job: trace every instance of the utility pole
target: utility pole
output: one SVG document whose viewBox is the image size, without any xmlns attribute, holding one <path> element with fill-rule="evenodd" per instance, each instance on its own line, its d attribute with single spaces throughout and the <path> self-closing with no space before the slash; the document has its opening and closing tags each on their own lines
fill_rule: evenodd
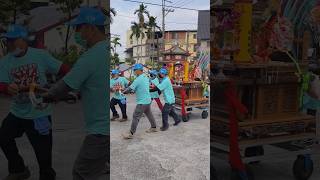
<svg viewBox="0 0 320 180">
<path fill-rule="evenodd" d="M 172 3 L 171 1 L 167 0 L 162 0 L 162 37 L 163 41 L 162 44 L 163 44 L 162 48 L 162 52 L 166 51 L 165 50 L 165 16 L 169 14 L 167 13 L 174 12 L 174 9 L 166 9 L 166 2 Z M 162 53 L 162 61 L 164 60 L 164 56 Z"/>
</svg>

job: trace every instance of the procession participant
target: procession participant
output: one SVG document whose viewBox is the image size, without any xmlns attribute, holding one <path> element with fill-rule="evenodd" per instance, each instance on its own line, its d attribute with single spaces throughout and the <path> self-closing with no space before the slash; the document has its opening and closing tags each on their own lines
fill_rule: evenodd
<svg viewBox="0 0 320 180">
<path fill-rule="evenodd" d="M 0 92 L 12 96 L 12 102 L 9 113 L 2 123 L 0 130 L 0 146 L 8 161 L 8 166 L 9 174 L 4 180 L 15 180 L 26 179 L 30 177 L 30 172 L 19 153 L 18 149 L 16 145 L 15 139 L 21 137 L 25 132 L 35 152 L 40 170 L 40 180 L 55 180 L 56 174 L 52 166 L 52 138 L 51 119 L 52 109 L 50 105 L 40 110 L 34 107 L 27 92 L 23 92 L 23 88 L 27 89 L 31 84 L 35 83 L 39 86 L 43 87 L 47 85 L 46 73 L 65 75 L 69 70 L 68 66 L 61 63 L 44 50 L 28 47 L 27 39 L 28 37 L 28 31 L 22 26 L 14 24 L 9 26 L 7 31 L 4 35 L 6 41 L 6 45 L 9 53 L 1 60 L 0 83 Z M 35 98 L 41 100 L 40 96 Z"/>
<path fill-rule="evenodd" d="M 133 115 L 132 123 L 129 132 L 123 134 L 123 138 L 126 139 L 132 139 L 134 136 L 134 132 L 135 134 L 140 119 L 144 113 L 147 117 L 151 125 L 151 128 L 146 131 L 148 133 L 157 132 L 156 125 L 156 123 L 150 107 L 151 103 L 150 89 L 149 85 L 149 80 L 147 76 L 143 73 L 143 65 L 141 64 L 136 64 L 132 67 L 134 72 L 137 77 L 136 78 L 129 87 L 124 90 L 123 93 L 129 93 L 130 91 L 134 91 L 136 95 L 136 106 Z"/>
<path fill-rule="evenodd" d="M 63 95 L 72 90 L 80 90 L 84 112 L 85 128 L 87 133 L 73 168 L 73 180 L 87 180 L 98 179 L 104 176 L 106 171 L 107 171 L 106 166 L 109 162 L 109 111 L 107 107 L 108 105 L 108 93 L 106 90 L 108 87 L 108 78 L 107 80 L 109 55 L 105 33 L 104 23 L 106 18 L 101 10 L 94 8 L 87 7 L 80 9 L 80 12 L 76 19 L 71 22 L 71 24 L 75 29 L 75 41 L 87 49 L 79 58 L 69 73 L 53 87 L 49 91 L 47 94 L 43 95 L 47 101 L 54 99 Z"/>
<path fill-rule="evenodd" d="M 160 95 L 158 95 L 162 92 L 160 91 L 153 91 L 155 92 L 150 92 L 150 93 L 152 100 L 155 100 L 160 110 L 161 112 L 163 108 L 163 106 L 160 99 Z M 151 70 L 150 72 L 149 70 L 150 78 L 150 82 L 151 86 L 155 83 L 159 83 L 159 81 L 158 76 L 157 78 L 158 72 L 155 70 Z"/>
<path fill-rule="evenodd" d="M 122 119 L 119 121 L 122 122 L 127 121 L 128 118 L 127 117 L 126 110 L 127 106 L 126 97 L 122 92 L 121 94 L 121 90 L 127 88 L 129 84 L 129 82 L 125 77 L 121 77 L 119 76 L 120 72 L 119 70 L 115 69 L 111 72 L 112 77 L 110 81 L 110 88 L 113 93 L 114 91 L 114 94 L 110 102 L 110 108 L 113 114 L 113 116 L 111 119 L 111 121 L 113 121 L 119 118 L 119 115 L 117 111 L 116 110 L 115 105 L 117 105 L 118 104 L 121 110 L 122 114 Z"/>
<path fill-rule="evenodd" d="M 169 128 L 168 120 L 169 114 L 172 118 L 173 116 L 174 122 L 175 120 L 174 126 L 178 125 L 181 121 L 181 120 L 177 114 L 176 114 L 174 109 L 175 97 L 172 84 L 168 76 L 167 77 L 168 73 L 167 69 L 161 68 L 159 72 L 159 76 L 162 80 L 161 79 L 161 83 L 154 82 L 154 84 L 157 88 L 158 89 L 163 92 L 164 100 L 165 100 L 165 104 L 162 110 L 162 119 L 163 125 L 160 129 L 160 130 L 165 131 Z"/>
</svg>

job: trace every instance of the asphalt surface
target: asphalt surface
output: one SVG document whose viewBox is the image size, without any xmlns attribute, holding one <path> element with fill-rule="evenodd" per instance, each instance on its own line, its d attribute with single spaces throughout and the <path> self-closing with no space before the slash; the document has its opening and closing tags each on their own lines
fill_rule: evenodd
<svg viewBox="0 0 320 180">
<path fill-rule="evenodd" d="M 142 118 L 139 123 L 136 134 L 134 139 L 130 140 L 123 140 L 121 134 L 129 130 L 131 123 L 132 115 L 135 105 L 134 96 L 130 96 L 127 101 L 129 102 L 128 107 L 128 111 L 129 121 L 125 122 L 111 122 L 111 179 L 118 180 L 210 180 L 210 144 L 209 118 L 205 119 L 201 119 L 201 110 L 195 109 L 192 113 L 189 122 L 182 122 L 177 127 L 172 126 L 173 122 L 172 118 L 169 118 L 170 127 L 169 130 L 164 132 L 160 131 L 155 133 L 149 134 L 144 132 L 151 126 L 146 117 Z M 155 101 L 152 105 L 153 114 L 159 128 L 162 124 L 161 115 Z"/>
<path fill-rule="evenodd" d="M 54 106 L 54 111 L 52 116 L 53 124 L 53 166 L 57 173 L 57 180 L 72 180 L 72 174 L 71 174 L 74 161 L 79 151 L 79 149 L 85 136 L 82 109 L 81 103 L 74 104 L 72 105 L 64 103 L 60 103 Z M 38 180 L 38 175 L 39 169 L 37 164 L 35 155 L 31 146 L 28 140 L 24 134 L 23 137 L 17 139 L 16 142 L 19 149 L 20 153 L 24 159 L 25 163 L 29 168 L 32 174 L 31 180 Z M 0 123 L 8 113 L 9 103 L 9 99 L 0 96 Z M 7 167 L 7 161 L 4 156 L 4 155 L 0 149 L 0 179 L 4 178 L 8 174 Z"/>
</svg>

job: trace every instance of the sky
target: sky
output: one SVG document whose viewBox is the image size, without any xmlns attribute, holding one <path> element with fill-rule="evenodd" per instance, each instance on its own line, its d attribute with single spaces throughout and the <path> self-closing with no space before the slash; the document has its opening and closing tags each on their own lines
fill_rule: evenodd
<svg viewBox="0 0 320 180">
<path fill-rule="evenodd" d="M 120 36 L 120 42 L 122 45 L 122 47 L 118 47 L 117 50 L 121 58 L 125 57 L 124 51 L 126 48 L 126 31 L 130 29 L 131 23 L 133 21 L 138 21 L 134 12 L 139 7 L 139 3 L 134 2 L 130 2 L 122 0 L 110 0 L 111 4 L 111 7 L 117 11 L 117 15 L 114 19 L 114 21 L 111 25 L 111 34 L 115 34 Z M 191 10 L 175 9 L 174 12 L 170 12 L 165 18 L 166 24 L 166 30 L 197 30 L 198 13 L 197 11 Z M 210 6 L 210 0 L 170 0 L 172 3 L 167 2 L 166 5 L 201 10 L 209 10 Z M 162 19 L 161 6 L 157 6 L 145 4 L 151 16 L 157 17 L 158 25 L 162 28 Z M 161 4 L 161 0 L 136 0 L 138 1 L 147 2 L 145 3 Z"/>
</svg>

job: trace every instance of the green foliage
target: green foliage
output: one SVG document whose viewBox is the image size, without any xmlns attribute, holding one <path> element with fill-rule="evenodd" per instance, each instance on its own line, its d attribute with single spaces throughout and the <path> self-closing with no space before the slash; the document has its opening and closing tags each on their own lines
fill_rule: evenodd
<svg viewBox="0 0 320 180">
<path fill-rule="evenodd" d="M 69 17 L 71 17 L 72 12 L 76 9 L 79 8 L 83 1 L 84 0 L 54 0 L 55 3 L 59 4 L 59 8 L 57 9 L 61 10 L 64 13 L 70 15 Z"/>
<path fill-rule="evenodd" d="M 111 63 L 110 63 L 113 68 L 115 68 L 117 64 L 118 66 L 120 62 L 119 54 L 117 53 L 113 53 L 115 54 L 111 55 Z"/>
<path fill-rule="evenodd" d="M 79 58 L 82 53 L 83 52 L 79 51 L 77 46 L 70 46 L 69 50 L 67 51 L 70 53 L 66 54 L 63 52 L 55 52 L 51 53 L 54 57 L 66 64 L 73 65 Z"/>
<path fill-rule="evenodd" d="M 0 24 L 7 25 L 11 23 L 15 23 L 18 14 L 25 14 L 25 15 L 29 14 L 30 6 L 30 0 L 0 0 Z"/>
<path fill-rule="evenodd" d="M 58 9 L 63 12 L 66 16 L 68 20 L 71 20 L 72 13 L 75 9 L 79 8 L 83 1 L 84 0 L 55 0 L 54 2 L 60 5 Z M 68 25 L 65 40 L 65 54 L 68 54 L 68 44 L 70 37 L 70 30 L 71 28 L 69 23 Z"/>
<path fill-rule="evenodd" d="M 132 58 L 126 58 L 125 61 L 128 65 L 132 65 L 135 64 L 135 60 Z"/>
<path fill-rule="evenodd" d="M 121 47 L 123 45 L 119 42 L 120 40 L 120 38 L 119 37 L 115 37 L 113 38 L 112 39 L 110 43 L 111 43 L 111 51 L 112 49 L 113 53 L 117 53 L 116 49 L 118 45 L 119 46 Z"/>
</svg>

